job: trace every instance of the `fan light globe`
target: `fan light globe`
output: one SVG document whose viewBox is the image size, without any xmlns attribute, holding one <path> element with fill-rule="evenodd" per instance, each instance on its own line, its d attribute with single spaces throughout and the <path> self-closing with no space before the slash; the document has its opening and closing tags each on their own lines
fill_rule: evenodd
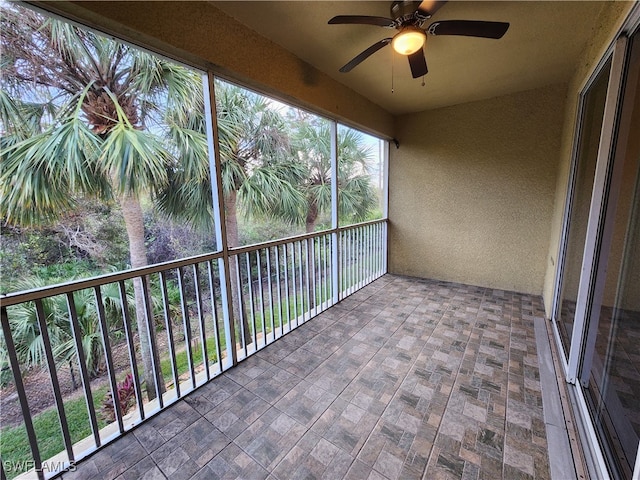
<svg viewBox="0 0 640 480">
<path fill-rule="evenodd" d="M 413 26 L 407 26 L 402 29 L 393 39 L 391 43 L 394 50 L 398 53 L 404 55 L 410 55 L 416 52 L 423 47 L 426 39 L 426 35 L 423 30 Z"/>
</svg>

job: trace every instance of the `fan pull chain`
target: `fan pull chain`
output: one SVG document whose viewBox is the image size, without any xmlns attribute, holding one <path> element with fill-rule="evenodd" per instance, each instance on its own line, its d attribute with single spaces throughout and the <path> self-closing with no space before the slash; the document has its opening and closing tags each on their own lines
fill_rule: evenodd
<svg viewBox="0 0 640 480">
<path fill-rule="evenodd" d="M 393 49 L 391 49 L 391 92 L 393 95 L 394 91 L 394 58 Z"/>
<path fill-rule="evenodd" d="M 421 86 L 424 87 L 425 85 L 425 77 L 423 74 L 422 79 L 422 81 Z"/>
</svg>

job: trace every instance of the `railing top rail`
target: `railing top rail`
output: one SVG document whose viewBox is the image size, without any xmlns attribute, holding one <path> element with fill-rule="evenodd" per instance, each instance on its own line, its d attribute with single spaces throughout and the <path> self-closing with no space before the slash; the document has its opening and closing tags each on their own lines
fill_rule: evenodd
<svg viewBox="0 0 640 480">
<path fill-rule="evenodd" d="M 216 259 L 222 257 L 222 251 L 218 252 L 208 253 L 185 258 L 113 273 L 109 273 L 85 279 L 75 280 L 53 285 L 0 295 L 0 306 L 5 307 L 29 301 L 67 293 L 139 277 L 181 267 Z"/>
<path fill-rule="evenodd" d="M 383 223 L 387 223 L 389 219 L 385 218 L 380 218 L 382 219 L 376 219 L 345 226 L 338 226 L 337 230 L 340 231 L 354 229 L 365 226 Z"/>
<path fill-rule="evenodd" d="M 301 241 L 326 235 L 336 232 L 357 228 L 370 225 L 382 223 L 387 221 L 387 219 L 378 219 L 345 226 L 341 226 L 336 229 L 328 229 L 316 232 L 302 234 L 271 241 L 239 247 L 229 248 L 229 255 L 236 255 L 267 248 L 274 247 L 289 243 Z"/>
<path fill-rule="evenodd" d="M 5 307 L 44 298 L 131 279 L 164 271 L 221 258 L 223 254 L 221 251 L 194 256 L 114 273 L 105 274 L 85 279 L 71 281 L 53 285 L 0 295 L 0 306 Z M 330 229 L 318 232 L 298 235 L 272 241 L 228 249 L 229 255 L 235 255 L 313 238 L 319 237 L 336 232 L 344 231 L 381 223 L 386 223 L 388 219 L 378 219 L 345 226 L 341 226 L 336 229 Z"/>
</svg>

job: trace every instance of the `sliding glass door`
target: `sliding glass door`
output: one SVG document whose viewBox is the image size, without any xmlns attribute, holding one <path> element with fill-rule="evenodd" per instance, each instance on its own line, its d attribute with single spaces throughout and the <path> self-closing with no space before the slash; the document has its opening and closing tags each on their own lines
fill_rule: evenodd
<svg viewBox="0 0 640 480">
<path fill-rule="evenodd" d="M 609 57 L 581 97 L 579 121 L 576 137 L 576 148 L 572 169 L 568 195 L 562 259 L 558 296 L 555 312 L 555 320 L 566 361 L 568 359 L 576 310 L 576 305 L 591 200 L 606 98 L 611 68 L 611 57 Z"/>
<path fill-rule="evenodd" d="M 580 119 L 576 135 L 573 165 L 565 214 L 566 221 L 561 248 L 553 321 L 564 354 L 567 377 L 576 400 L 578 416 L 584 425 L 585 439 L 596 447 L 595 464 L 599 464 L 604 475 L 622 479 L 633 478 L 640 436 L 640 33 L 627 38 L 622 35 L 581 96 Z"/>
<path fill-rule="evenodd" d="M 593 423 L 611 470 L 623 478 L 631 478 L 640 438 L 640 84 L 637 79 L 640 68 L 640 35 L 636 34 L 629 43 L 629 52 L 625 74 L 625 88 L 612 155 L 613 161 L 605 194 L 608 202 L 600 239 L 597 274 L 593 280 L 593 294 L 589 311 L 589 326 L 580 367 L 580 380 L 585 389 L 585 397 Z"/>
</svg>

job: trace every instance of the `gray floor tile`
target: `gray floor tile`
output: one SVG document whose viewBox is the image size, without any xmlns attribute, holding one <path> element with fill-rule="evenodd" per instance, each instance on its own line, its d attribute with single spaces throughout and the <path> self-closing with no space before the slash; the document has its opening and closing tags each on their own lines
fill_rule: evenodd
<svg viewBox="0 0 640 480">
<path fill-rule="evenodd" d="M 466 479 L 530 478 L 540 480 L 550 478 L 546 434 L 563 435 L 562 425 L 556 425 L 557 405 L 546 398 L 544 376 L 540 370 L 536 343 L 545 339 L 534 327 L 544 313 L 540 297 L 451 283 L 386 275 L 253 355 L 81 463 L 76 472 L 65 473 L 62 478 L 136 478 L 307 479 Z M 543 366 L 549 371 L 547 356 Z"/>
</svg>

